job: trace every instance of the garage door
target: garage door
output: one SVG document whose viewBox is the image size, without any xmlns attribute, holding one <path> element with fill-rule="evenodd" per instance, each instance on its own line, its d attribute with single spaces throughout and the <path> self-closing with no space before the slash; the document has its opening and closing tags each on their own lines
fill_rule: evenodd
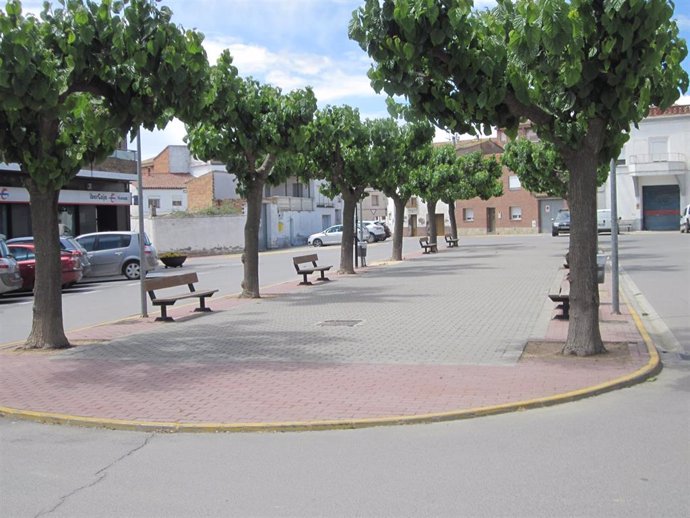
<svg viewBox="0 0 690 518">
<path fill-rule="evenodd" d="M 678 230 L 680 214 L 680 204 L 679 187 L 676 185 L 665 185 L 661 186 L 643 186 L 643 230 Z"/>
</svg>

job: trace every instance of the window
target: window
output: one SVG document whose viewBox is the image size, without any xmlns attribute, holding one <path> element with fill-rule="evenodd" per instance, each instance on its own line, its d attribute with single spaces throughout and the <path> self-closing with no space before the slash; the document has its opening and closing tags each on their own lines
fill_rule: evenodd
<svg viewBox="0 0 690 518">
<path fill-rule="evenodd" d="M 138 201 L 138 195 L 132 195 L 132 205 L 137 206 L 139 202 Z"/>
<path fill-rule="evenodd" d="M 160 208 L 160 199 L 158 198 L 149 198 L 148 200 L 148 204 L 149 208 Z"/>
<path fill-rule="evenodd" d="M 511 220 L 521 220 L 522 218 L 522 212 L 520 207 L 510 207 L 510 216 Z"/>
<path fill-rule="evenodd" d="M 182 207 L 182 199 L 178 198 L 174 198 L 172 201 L 172 207 Z"/>
<path fill-rule="evenodd" d="M 371 206 L 375 207 L 379 206 L 379 196 L 377 195 L 373 195 L 372 193 L 371 198 Z"/>
<path fill-rule="evenodd" d="M 474 220 L 474 210 L 471 208 L 463 208 L 463 220 L 467 222 L 473 222 Z"/>
<path fill-rule="evenodd" d="M 516 175 L 510 175 L 509 178 L 509 189 L 512 190 L 517 190 L 521 188 L 521 184 L 518 176 Z"/>
<path fill-rule="evenodd" d="M 304 188 L 303 184 L 299 183 L 294 183 L 296 184 L 292 184 L 292 196 L 295 197 L 299 198 L 303 197 L 304 191 L 303 186 Z"/>
<path fill-rule="evenodd" d="M 108 250 L 112 249 L 128 247 L 131 240 L 131 236 L 127 235 L 117 235 L 119 234 L 107 235 L 108 234 L 99 236 L 96 250 Z"/>
</svg>

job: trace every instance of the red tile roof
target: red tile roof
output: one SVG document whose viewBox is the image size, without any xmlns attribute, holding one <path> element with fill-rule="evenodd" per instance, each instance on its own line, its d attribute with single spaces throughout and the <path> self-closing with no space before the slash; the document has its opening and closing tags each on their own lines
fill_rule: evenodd
<svg viewBox="0 0 690 518">
<path fill-rule="evenodd" d="M 176 174 L 169 173 L 171 174 L 162 174 L 142 175 L 142 182 L 144 189 L 182 189 L 186 187 L 186 183 L 193 179 L 194 175 L 188 174 L 174 173 Z"/>
</svg>

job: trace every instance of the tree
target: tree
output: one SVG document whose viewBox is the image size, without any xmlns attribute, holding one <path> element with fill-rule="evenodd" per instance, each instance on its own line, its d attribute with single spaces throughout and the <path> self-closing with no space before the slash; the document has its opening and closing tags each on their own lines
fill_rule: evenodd
<svg viewBox="0 0 690 518">
<path fill-rule="evenodd" d="M 353 251 L 355 228 L 354 218 L 356 205 L 365 195 L 365 188 L 372 184 L 379 170 L 375 153 L 373 152 L 372 131 L 373 122 L 368 120 L 362 122 L 358 110 L 349 106 L 328 106 L 316 112 L 310 133 L 310 158 L 317 171 L 316 175 L 328 182 L 322 189 L 323 194 L 331 198 L 342 195 L 343 203 L 343 235 L 341 245 L 340 273 L 354 274 Z"/>
<path fill-rule="evenodd" d="M 429 160 L 413 171 L 411 177 L 414 192 L 421 196 L 427 204 L 428 233 L 429 243 L 437 243 L 436 210 L 437 203 L 449 187 L 457 178 L 455 169 L 457 162 L 457 156 L 454 146 L 450 144 L 433 147 Z"/>
<path fill-rule="evenodd" d="M 466 200 L 477 197 L 483 200 L 487 200 L 495 196 L 502 196 L 503 188 L 501 180 L 502 172 L 500 163 L 493 157 L 483 157 L 479 151 L 458 157 L 452 176 L 446 184 L 440 199 L 448 205 L 452 238 L 457 239 L 457 224 L 455 214 L 455 200 Z"/>
<path fill-rule="evenodd" d="M 428 161 L 431 155 L 431 145 L 434 134 L 434 127 L 429 122 L 417 122 L 400 126 L 396 120 L 389 118 L 373 120 L 373 147 L 378 156 L 380 169 L 372 184 L 375 189 L 380 190 L 388 197 L 393 200 L 395 208 L 395 222 L 393 231 L 392 260 L 402 261 L 403 230 L 405 206 L 413 194 L 410 176 L 412 171 Z"/>
<path fill-rule="evenodd" d="M 531 192 L 567 199 L 568 193 L 569 174 L 566 167 L 554 146 L 547 142 L 533 142 L 523 138 L 519 138 L 508 143 L 505 148 L 505 152 L 501 158 L 503 164 L 514 172 L 519 178 L 522 186 Z M 599 166 L 597 174 L 597 186 L 603 185 L 608 177 L 608 164 Z"/>
<path fill-rule="evenodd" d="M 199 112 L 194 123 L 187 125 L 187 137 L 192 153 L 204 160 L 214 159 L 225 163 L 228 170 L 237 177 L 238 191 L 247 201 L 247 216 L 244 232 L 245 246 L 243 256 L 244 274 L 241 297 L 259 298 L 259 233 L 264 185 L 276 185 L 286 180 L 288 168 L 275 168 L 277 160 L 282 155 L 298 152 L 307 141 L 306 127 L 312 120 L 316 107 L 316 100 L 311 89 L 297 90 L 284 95 L 279 88 L 260 83 L 252 78 L 243 79 L 239 77 L 229 52 L 224 51 L 211 71 L 209 88 L 204 109 Z"/>
<path fill-rule="evenodd" d="M 25 344 L 27 348 L 61 348 L 69 346 L 62 320 L 60 253 L 58 234 L 58 197 L 60 189 L 76 176 L 82 166 L 104 158 L 115 150 L 118 144 L 132 129 L 162 127 L 175 113 L 183 118 L 191 112 L 201 94 L 208 65 L 200 33 L 184 30 L 171 23 L 171 11 L 145 0 L 105 1 L 61 0 L 55 10 L 46 1 L 40 20 L 31 15 L 24 16 L 19 0 L 9 0 L 0 15 L 0 160 L 18 163 L 29 193 L 37 262 L 32 331 Z"/>
<path fill-rule="evenodd" d="M 530 119 L 540 139 L 552 143 L 570 174 L 568 191 L 572 225 L 569 254 L 571 267 L 571 315 L 564 354 L 588 355 L 604 352 L 598 321 L 599 298 L 596 274 L 596 183 L 598 167 L 618 155 L 632 124 L 644 118 L 651 103 L 666 109 L 688 86 L 688 75 L 680 66 L 688 51 L 673 18 L 673 3 L 669 0 L 499 0 L 496 9 L 474 12 L 472 0 L 366 0 L 365 5 L 354 12 L 348 33 L 376 62 L 369 73 L 374 90 L 406 97 L 413 108 L 453 132 L 473 131 L 476 126 L 488 132 L 491 125 L 504 127 L 514 134 L 521 119 Z"/>
</svg>

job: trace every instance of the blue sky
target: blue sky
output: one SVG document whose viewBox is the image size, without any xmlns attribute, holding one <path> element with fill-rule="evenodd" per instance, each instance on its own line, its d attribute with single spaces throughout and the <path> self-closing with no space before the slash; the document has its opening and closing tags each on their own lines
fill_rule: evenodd
<svg viewBox="0 0 690 518">
<path fill-rule="evenodd" d="M 163 0 L 162 4 L 170 7 L 174 14 L 173 21 L 186 28 L 200 30 L 205 36 L 205 47 L 212 64 L 223 49 L 228 48 L 240 73 L 280 87 L 285 91 L 308 86 L 313 87 L 320 106 L 346 104 L 358 107 L 362 116 L 371 118 L 387 116 L 384 96 L 378 95 L 371 89 L 367 76 L 370 60 L 357 44 L 347 38 L 347 29 L 352 11 L 363 4 L 363 0 Z M 147 158 L 154 156 L 169 144 L 181 144 L 185 133 L 183 125 L 175 120 L 162 132 L 142 133 L 142 157 Z M 690 0 L 675 0 L 675 15 L 685 40 L 690 42 Z M 38 13 L 42 2 L 24 0 L 23 5 Z M 475 0 L 475 7 L 495 6 L 495 0 Z M 683 66 L 690 72 L 690 59 L 686 59 Z M 440 132 L 437 139 L 446 138 Z"/>
</svg>

